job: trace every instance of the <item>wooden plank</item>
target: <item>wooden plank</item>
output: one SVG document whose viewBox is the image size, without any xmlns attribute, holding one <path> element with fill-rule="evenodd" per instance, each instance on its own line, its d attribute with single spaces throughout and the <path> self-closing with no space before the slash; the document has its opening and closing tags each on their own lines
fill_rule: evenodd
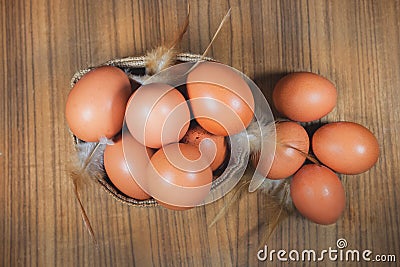
<svg viewBox="0 0 400 267">
<path fill-rule="evenodd" d="M 67 166 L 73 152 L 73 147 L 64 116 L 64 106 L 68 95 L 70 78 L 76 70 L 101 63 L 113 58 L 142 54 L 160 44 L 169 44 L 186 15 L 187 1 L 128 1 L 55 0 L 3 1 L 0 6 L 0 146 L 0 266 L 133 266 L 262 266 L 268 263 L 257 261 L 257 253 L 267 232 L 266 223 L 269 217 L 266 207 L 268 199 L 261 193 L 245 194 L 214 227 L 207 227 L 228 199 L 223 199 L 209 205 L 183 212 L 168 211 L 161 208 L 134 208 L 117 202 L 98 186 L 90 184 L 85 187 L 82 198 L 99 243 L 95 246 L 84 226 L 68 175 Z M 354 176 L 341 176 L 348 196 L 344 216 L 333 226 L 318 226 L 295 214 L 281 223 L 268 241 L 268 249 L 335 249 L 337 238 L 346 238 L 350 249 L 370 249 L 375 254 L 395 254 L 400 261 L 399 203 L 400 178 L 400 110 L 398 90 L 400 86 L 400 1 L 329 1 L 303 0 L 205 1 L 190 1 L 190 26 L 180 46 L 182 52 L 202 53 L 229 7 L 233 7 L 232 14 L 210 51 L 209 55 L 244 72 L 258 84 L 268 99 L 277 80 L 290 71 L 313 71 L 326 77 L 336 84 L 339 94 L 337 108 L 322 121 L 348 120 L 363 124 L 374 132 L 380 143 L 381 155 L 377 165 L 368 172 Z M 323 265 L 342 265 L 326 259 Z M 276 265 L 286 265 L 275 260 Z"/>
</svg>

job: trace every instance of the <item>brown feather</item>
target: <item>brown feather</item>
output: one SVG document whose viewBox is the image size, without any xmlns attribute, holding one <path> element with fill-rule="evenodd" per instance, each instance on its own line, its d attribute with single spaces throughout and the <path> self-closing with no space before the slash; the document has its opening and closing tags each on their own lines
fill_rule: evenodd
<svg viewBox="0 0 400 267">
<path fill-rule="evenodd" d="M 267 211 L 267 217 L 265 221 L 265 225 L 267 230 L 265 237 L 261 241 L 259 249 L 261 249 L 269 240 L 273 233 L 281 222 L 290 216 L 290 215 L 294 209 L 292 203 L 290 199 L 290 191 L 289 182 L 285 181 L 278 187 L 274 193 L 268 193 L 266 203 L 269 203 L 265 207 Z"/>
<path fill-rule="evenodd" d="M 86 211 L 83 205 L 78 191 L 78 187 L 80 187 L 79 182 L 81 182 L 82 181 L 80 172 L 72 171 L 70 175 L 73 182 L 74 190 L 74 194 L 78 202 L 82 217 L 83 220 L 86 228 L 88 230 L 89 234 L 93 241 L 97 248 L 98 244 L 98 243 L 89 219 L 87 215 Z"/>
<path fill-rule="evenodd" d="M 93 241 L 96 246 L 99 245 L 96 238 L 91 224 L 85 209 L 81 200 L 79 192 L 84 185 L 90 181 L 98 181 L 105 173 L 103 166 L 103 156 L 105 145 L 98 143 L 83 142 L 78 140 L 75 147 L 77 152 L 70 167 L 70 177 L 72 181 L 74 189 L 74 194 L 78 202 L 81 213 L 85 226 L 89 233 Z"/>
<path fill-rule="evenodd" d="M 243 177 L 242 178 L 231 193 L 230 194 L 232 195 L 230 199 L 226 202 L 212 221 L 209 225 L 209 227 L 211 227 L 215 224 L 223 217 L 227 214 L 228 210 L 235 202 L 239 200 L 242 194 L 242 192 L 247 191 L 244 189 L 246 189 L 250 182 L 250 180 Z"/>
<path fill-rule="evenodd" d="M 184 23 L 181 28 L 178 32 L 177 35 L 172 42 L 170 46 L 160 46 L 148 52 L 145 58 L 145 62 L 146 74 L 150 76 L 156 74 L 169 67 L 175 64 L 176 60 L 176 57 L 178 53 L 177 48 L 187 30 L 189 23 L 190 8 L 188 4 L 188 13 Z"/>
<path fill-rule="evenodd" d="M 146 73 L 148 75 L 153 75 L 160 72 L 165 69 L 175 64 L 177 52 L 174 48 L 169 48 L 162 46 L 161 46 L 154 49 L 148 53 L 147 54 L 145 61 Z"/>
<path fill-rule="evenodd" d="M 169 47 L 171 49 L 175 49 L 180 43 L 184 35 L 187 31 L 188 25 L 189 27 L 190 8 L 190 5 L 188 2 L 187 11 L 187 15 L 184 23 L 181 27 L 181 29 L 177 32 L 177 36 L 175 37 L 173 42 L 172 43 Z"/>
<path fill-rule="evenodd" d="M 207 54 L 212 45 L 222 28 L 226 21 L 230 16 L 231 12 L 231 8 L 230 8 L 225 15 L 220 24 L 217 30 L 213 36 L 207 47 L 203 53 L 201 57 L 187 72 L 188 73 L 190 72 L 200 64 L 203 60 Z"/>
</svg>

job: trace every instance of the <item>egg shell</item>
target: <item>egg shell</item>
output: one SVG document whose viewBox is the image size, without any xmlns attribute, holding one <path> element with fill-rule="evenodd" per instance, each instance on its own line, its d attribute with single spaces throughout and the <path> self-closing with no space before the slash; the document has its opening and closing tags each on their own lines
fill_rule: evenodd
<svg viewBox="0 0 400 267">
<path fill-rule="evenodd" d="M 154 154 L 151 159 L 151 164 L 147 167 L 148 181 L 148 186 L 150 194 L 159 202 L 178 207 L 191 207 L 199 205 L 207 196 L 210 190 L 213 176 L 211 169 L 205 159 L 201 157 L 201 154 L 198 148 L 190 144 L 174 143 L 163 147 Z"/>
<path fill-rule="evenodd" d="M 254 99 L 250 88 L 241 75 L 228 66 L 219 63 L 211 62 L 204 62 L 199 64 L 188 74 L 186 86 L 193 114 L 200 126 L 209 132 L 216 135 L 224 136 L 237 134 L 246 128 L 252 120 L 254 115 Z"/>
<path fill-rule="evenodd" d="M 199 148 L 202 153 L 204 152 L 207 157 L 210 161 L 210 166 L 213 172 L 224 162 L 227 154 L 227 147 L 226 142 L 224 136 L 220 136 L 214 135 L 208 132 L 200 126 L 196 125 L 188 130 L 188 131 L 181 141 L 182 143 L 189 144 L 193 145 Z"/>
<path fill-rule="evenodd" d="M 133 168 L 143 170 L 136 170 L 137 173 L 143 173 L 145 176 L 148 162 L 153 153 L 151 149 L 144 147 L 132 137 L 125 137 L 124 139 L 126 148 L 133 152 L 135 158 L 130 158 L 130 166 L 124 156 L 123 140 L 121 136 L 115 140 L 113 145 L 107 145 L 104 152 L 104 165 L 106 173 L 113 184 L 124 194 L 135 199 L 142 200 L 149 199 L 150 197 L 138 184 L 135 180 L 130 170 Z"/>
<path fill-rule="evenodd" d="M 314 164 L 309 164 L 302 167 L 293 177 L 290 188 L 290 194 L 294 205 L 301 214 L 310 220 L 316 223 L 326 225 L 334 223 L 339 219 L 343 212 L 345 207 L 346 201 L 345 191 L 341 182 L 337 175 L 327 167 Z"/>
<path fill-rule="evenodd" d="M 126 124 L 132 136 L 145 146 L 157 149 L 164 145 L 177 142 L 185 135 L 189 127 L 190 121 L 190 111 L 185 99 L 179 91 L 169 85 L 161 83 L 153 83 L 142 85 L 131 97 L 127 105 L 126 114 Z"/>
<path fill-rule="evenodd" d="M 253 158 L 252 163 L 253 166 L 258 168 L 258 172 L 270 179 L 284 179 L 294 174 L 302 165 L 305 161 L 309 150 L 309 138 L 307 133 L 303 127 L 295 122 L 285 121 L 276 123 L 276 147 L 271 166 L 267 163 L 270 161 L 262 161 L 258 162 L 258 158 Z"/>
<path fill-rule="evenodd" d="M 122 128 L 126 104 L 132 92 L 131 84 L 128 77 L 123 71 L 116 67 L 108 66 L 104 66 L 93 69 L 82 77 L 75 85 L 70 92 L 66 104 L 65 114 L 68 125 L 73 134 L 83 141 L 92 142 L 98 142 L 102 137 L 111 138 L 117 134 Z"/>
<path fill-rule="evenodd" d="M 377 139 L 371 131 L 359 124 L 351 122 L 333 122 L 325 125 L 319 128 L 314 134 L 312 138 L 312 148 L 315 155 L 322 163 L 340 173 L 347 174 L 357 174 L 362 173 L 370 169 L 377 161 L 379 157 L 379 145 Z"/>
<path fill-rule="evenodd" d="M 310 72 L 296 72 L 287 75 L 280 79 L 276 85 L 273 92 L 273 102 L 277 110 L 286 117 L 292 120 L 300 122 L 309 122 L 320 119 L 333 110 L 336 105 L 337 99 L 337 91 L 333 83 L 321 76 Z"/>
</svg>

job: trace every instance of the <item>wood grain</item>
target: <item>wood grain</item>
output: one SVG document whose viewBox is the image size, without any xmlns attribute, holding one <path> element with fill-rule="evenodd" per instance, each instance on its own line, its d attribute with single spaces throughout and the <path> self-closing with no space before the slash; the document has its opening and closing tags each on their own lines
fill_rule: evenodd
<svg viewBox="0 0 400 267">
<path fill-rule="evenodd" d="M 75 71 L 113 58 L 142 54 L 158 45 L 170 42 L 186 15 L 187 1 L 138 1 L 46 0 L 12 1 L 2 0 L 0 6 L 0 146 L 0 266 L 263 266 L 270 262 L 257 261 L 257 252 L 267 232 L 267 197 L 260 193 L 245 194 L 213 228 L 207 227 L 227 199 L 209 205 L 183 212 L 175 212 L 157 208 L 133 208 L 117 202 L 98 186 L 89 184 L 85 189 L 83 200 L 99 242 L 96 248 L 83 224 L 67 170 L 73 147 L 64 116 L 64 108 L 69 89 L 69 81 Z M 318 226 L 295 214 L 281 223 L 268 241 L 269 249 L 335 249 L 337 238 L 346 238 L 350 249 L 370 249 L 375 254 L 395 254 L 400 262 L 400 203 L 400 107 L 399 103 L 400 73 L 400 2 L 392 0 L 378 1 L 257 0 L 251 1 L 193 1 L 191 2 L 190 26 L 181 44 L 181 51 L 199 53 L 203 51 L 228 8 L 232 6 L 232 14 L 212 48 L 209 55 L 246 73 L 258 84 L 268 98 L 276 81 L 285 74 L 294 71 L 313 71 L 326 77 L 337 85 L 339 95 L 337 108 L 322 121 L 348 120 L 363 124 L 374 132 L 380 142 L 381 156 L 375 167 L 366 173 L 354 176 L 342 176 L 347 196 L 347 205 L 343 217 L 333 226 Z M 343 264 L 326 260 L 321 266 Z M 287 265 L 275 259 L 272 265 Z M 365 261 L 350 265 L 365 265 Z"/>
</svg>

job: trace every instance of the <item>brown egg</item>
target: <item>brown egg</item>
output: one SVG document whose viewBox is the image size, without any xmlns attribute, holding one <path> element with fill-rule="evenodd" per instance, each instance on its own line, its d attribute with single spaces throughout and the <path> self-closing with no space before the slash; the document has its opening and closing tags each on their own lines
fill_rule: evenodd
<svg viewBox="0 0 400 267">
<path fill-rule="evenodd" d="M 312 146 L 315 156 L 325 165 L 340 173 L 347 174 L 357 174 L 362 173 L 368 170 L 377 162 L 379 155 L 379 144 L 372 132 L 363 126 L 352 122 L 336 122 L 324 125 L 315 132 L 312 139 Z"/>
<path fill-rule="evenodd" d="M 177 142 L 185 135 L 189 127 L 190 119 L 190 111 L 185 99 L 179 91 L 169 85 L 161 83 L 152 83 L 150 84 L 142 85 L 132 96 L 127 104 L 126 119 L 127 126 L 134 138 L 147 147 L 156 148 L 172 143 Z"/>
<path fill-rule="evenodd" d="M 209 193 L 211 186 L 213 176 L 207 161 L 201 154 L 198 148 L 192 145 L 179 143 L 174 143 L 163 147 L 156 152 L 152 157 L 147 169 L 148 179 L 148 188 L 151 196 L 157 200 L 161 205 L 165 203 L 167 208 L 169 204 L 178 210 L 181 207 L 193 207 L 202 203 Z"/>
<path fill-rule="evenodd" d="M 241 75 L 228 66 L 219 63 L 211 62 L 202 62 L 188 74 L 187 82 L 186 86 L 193 114 L 200 126 L 209 132 L 216 135 L 224 136 L 237 134 L 243 130 L 249 125 L 253 118 L 254 104 L 254 99 L 250 88 Z"/>
<path fill-rule="evenodd" d="M 111 138 L 117 134 L 122 128 L 126 104 L 132 92 L 131 84 L 126 74 L 118 68 L 110 66 L 103 66 L 95 69 L 87 73 L 78 81 L 70 92 L 67 100 L 65 113 L 69 127 L 75 136 L 84 141 L 91 142 L 97 142 L 102 137 Z"/>
<path fill-rule="evenodd" d="M 209 165 L 214 172 L 224 161 L 227 154 L 227 148 L 224 136 L 220 136 L 214 135 L 208 132 L 201 127 L 197 125 L 196 127 L 190 128 L 186 134 L 181 141 L 182 143 L 189 144 L 193 145 L 199 148 L 202 153 L 204 153 L 207 158 L 211 164 Z"/>
<path fill-rule="evenodd" d="M 299 72 L 289 74 L 283 77 L 276 85 L 273 92 L 273 101 L 275 106 L 278 111 L 291 120 L 302 122 L 308 122 L 320 119 L 332 111 L 336 104 L 337 98 L 337 91 L 333 83 L 321 76 L 310 72 Z"/>
<path fill-rule="evenodd" d="M 346 201 L 345 192 L 342 184 L 337 175 L 327 167 L 321 166 L 314 164 L 310 164 L 302 167 L 294 176 L 291 182 L 290 193 L 294 205 L 301 214 L 315 223 L 326 225 L 335 223 L 342 214 L 344 210 Z"/>
<path fill-rule="evenodd" d="M 302 165 L 306 159 L 306 155 L 309 150 L 309 138 L 307 133 L 302 126 L 295 122 L 287 121 L 283 122 L 276 123 L 276 149 L 271 165 L 269 160 L 261 161 L 259 163 L 257 158 L 253 158 L 252 165 L 256 168 L 258 163 L 258 170 L 259 173 L 271 179 L 284 179 L 294 174 Z"/>
<path fill-rule="evenodd" d="M 104 152 L 104 166 L 107 174 L 111 181 L 121 192 L 130 197 L 140 200 L 150 199 L 150 197 L 137 183 L 129 170 L 135 168 L 137 173 L 141 173 L 145 176 L 148 162 L 153 153 L 152 149 L 146 148 L 139 143 L 132 137 L 125 135 L 124 138 L 124 147 L 123 146 L 123 140 L 121 136 L 115 140 L 114 145 L 107 145 Z M 130 158 L 129 167 L 124 155 L 124 148 L 134 152 L 134 159 Z"/>
</svg>

